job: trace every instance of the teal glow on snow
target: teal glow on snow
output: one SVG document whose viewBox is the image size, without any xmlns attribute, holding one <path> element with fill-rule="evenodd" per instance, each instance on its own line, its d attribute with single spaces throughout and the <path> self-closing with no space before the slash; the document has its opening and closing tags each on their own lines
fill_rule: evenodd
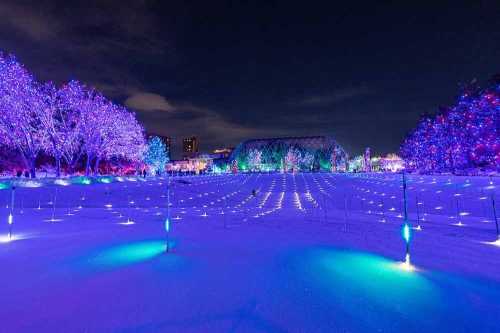
<svg viewBox="0 0 500 333">
<path fill-rule="evenodd" d="M 165 241 L 157 240 L 145 241 L 125 244 L 112 247 L 100 252 L 93 260 L 94 263 L 98 265 L 109 266 L 123 266 L 130 265 L 150 260 L 163 253 L 166 251 L 166 246 Z"/>
<path fill-rule="evenodd" d="M 0 190 L 9 189 L 10 187 L 11 186 L 7 183 L 0 182 Z"/>
<path fill-rule="evenodd" d="M 349 312 L 359 317 L 363 311 L 361 307 L 365 304 L 375 305 L 384 311 L 395 311 L 408 309 L 412 314 L 416 311 L 428 311 L 428 307 L 432 307 L 438 296 L 437 288 L 418 270 L 407 270 L 401 262 L 390 260 L 380 256 L 367 253 L 343 250 L 325 249 L 317 249 L 306 253 L 304 258 L 299 259 L 303 266 L 301 270 L 305 272 L 311 285 L 317 288 L 345 311 Z"/>
</svg>

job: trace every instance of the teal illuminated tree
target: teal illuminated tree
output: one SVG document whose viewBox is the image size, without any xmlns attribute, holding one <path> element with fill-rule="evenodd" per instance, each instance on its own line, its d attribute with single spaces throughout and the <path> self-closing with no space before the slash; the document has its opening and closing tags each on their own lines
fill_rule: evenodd
<svg viewBox="0 0 500 333">
<path fill-rule="evenodd" d="M 248 156 L 248 166 L 251 171 L 259 171 L 262 163 L 262 151 L 257 149 L 253 149 L 249 151 Z"/>
<path fill-rule="evenodd" d="M 144 163 L 149 167 L 150 171 L 154 174 L 160 174 L 165 171 L 165 167 L 169 160 L 168 155 L 167 147 L 159 137 L 155 136 L 148 140 L 148 144 L 147 149 L 144 155 Z"/>
</svg>

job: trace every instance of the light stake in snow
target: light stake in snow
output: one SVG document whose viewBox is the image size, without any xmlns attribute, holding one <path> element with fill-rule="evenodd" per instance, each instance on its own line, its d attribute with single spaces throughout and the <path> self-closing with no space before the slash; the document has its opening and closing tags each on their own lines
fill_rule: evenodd
<svg viewBox="0 0 500 333">
<path fill-rule="evenodd" d="M 167 216 L 167 219 L 165 221 L 165 228 L 167 237 L 166 238 L 166 252 L 169 252 L 169 238 L 170 224 L 170 220 Z"/>
<path fill-rule="evenodd" d="M 420 221 L 420 215 L 419 206 L 420 202 L 419 204 L 418 194 L 416 197 L 416 205 L 417 221 L 417 230 L 421 230 Z"/>
<path fill-rule="evenodd" d="M 402 232 L 403 239 L 405 240 L 406 246 L 405 260 L 404 264 L 407 269 L 411 268 L 410 255 L 410 247 L 409 245 L 411 237 L 411 230 L 409 225 L 407 207 L 407 194 L 406 192 L 407 188 L 405 172 L 403 171 L 402 175 L 403 177 L 403 192 L 404 214 L 404 222 Z"/>
<path fill-rule="evenodd" d="M 499 241 L 500 243 L 500 234 L 498 222 L 496 211 L 494 195 L 492 193 L 491 197 L 493 213 L 493 215 L 495 222 L 496 227 L 497 241 Z"/>
<path fill-rule="evenodd" d="M 169 243 L 170 223 L 170 177 L 167 173 L 167 215 L 165 223 L 166 239 L 166 252 L 169 252 Z"/>
<path fill-rule="evenodd" d="M 344 195 L 344 231 L 347 232 L 348 213 L 347 212 L 347 198 L 345 194 Z"/>
<path fill-rule="evenodd" d="M 51 222 L 55 222 L 56 221 L 55 216 L 56 203 L 57 197 L 57 186 L 55 189 L 54 200 L 53 199 L 52 215 Z"/>
<path fill-rule="evenodd" d="M 15 191 L 16 187 L 14 186 L 12 186 L 11 191 L 11 197 L 10 212 L 8 217 L 9 233 L 8 237 L 9 241 L 12 240 L 12 236 L 13 220 L 14 205 Z"/>
</svg>

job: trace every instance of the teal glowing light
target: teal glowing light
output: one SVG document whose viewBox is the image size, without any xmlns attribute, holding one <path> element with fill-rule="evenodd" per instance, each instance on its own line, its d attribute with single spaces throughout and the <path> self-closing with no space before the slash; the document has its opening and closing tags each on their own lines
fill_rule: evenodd
<svg viewBox="0 0 500 333">
<path fill-rule="evenodd" d="M 0 190 L 9 189 L 10 187 L 11 186 L 7 183 L 0 182 Z"/>
<path fill-rule="evenodd" d="M 91 179 L 87 177 L 81 176 L 77 177 L 75 177 L 72 179 L 72 183 L 75 184 L 86 185 L 90 185 L 91 183 Z"/>
<path fill-rule="evenodd" d="M 99 266 L 106 266 L 110 267 L 123 266 L 134 264 L 150 260 L 165 252 L 166 246 L 164 241 L 155 240 L 151 241 L 145 241 L 121 245 L 109 248 L 99 253 L 93 258 L 92 262 Z"/>
<path fill-rule="evenodd" d="M 404 239 L 406 243 L 409 243 L 411 236 L 411 231 L 409 225 L 405 223 L 402 230 L 402 234 Z"/>
<path fill-rule="evenodd" d="M 165 228 L 166 232 L 169 232 L 170 230 L 170 222 L 168 218 L 165 220 Z"/>
</svg>

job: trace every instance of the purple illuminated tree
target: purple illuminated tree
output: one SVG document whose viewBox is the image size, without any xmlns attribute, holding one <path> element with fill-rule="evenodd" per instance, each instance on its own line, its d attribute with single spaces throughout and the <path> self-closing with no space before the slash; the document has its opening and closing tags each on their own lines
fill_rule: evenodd
<svg viewBox="0 0 500 333">
<path fill-rule="evenodd" d="M 54 158 L 59 169 L 61 157 L 65 160 L 71 171 L 82 156 L 86 156 L 86 173 L 90 175 L 92 163 L 94 165 L 94 172 L 97 173 L 100 160 L 116 157 L 127 160 L 140 160 L 144 143 L 143 131 L 134 114 L 122 107 L 112 103 L 97 91 L 88 88 L 76 81 L 72 81 L 57 90 L 49 85 L 47 89 L 51 107 L 44 115 L 43 122 L 49 132 L 47 150 Z"/>
<path fill-rule="evenodd" d="M 417 127 L 406 139 L 401 148 L 401 153 L 408 168 L 426 172 L 441 172 L 446 171 L 453 172 L 474 169 L 500 170 L 500 84 L 496 82 L 486 89 L 465 89 L 454 106 L 443 109 L 434 117 L 427 116 L 421 119 Z"/>
<path fill-rule="evenodd" d="M 47 133 L 41 121 L 41 116 L 47 107 L 47 102 L 40 84 L 36 82 L 32 75 L 12 56 L 5 56 L 0 53 L 0 135 L 3 144 L 19 151 L 32 178 L 36 177 L 36 171 L 35 167 L 36 159 L 43 148 L 47 137 Z"/>
<path fill-rule="evenodd" d="M 43 90 L 47 106 L 44 112 L 40 113 L 40 119 L 46 132 L 45 151 L 54 158 L 56 166 L 56 177 L 60 176 L 62 159 L 66 161 L 69 170 L 72 171 L 75 163 L 77 162 L 80 156 L 78 153 L 80 149 L 79 130 L 78 124 L 80 116 L 79 108 L 71 106 L 71 101 L 67 99 L 73 98 L 68 90 L 75 88 L 76 82 L 72 81 L 58 90 L 52 83 L 44 85 Z"/>
<path fill-rule="evenodd" d="M 33 77 L 13 56 L 4 56 L 0 53 L 0 140 L 3 145 L 19 151 L 32 177 L 35 177 L 35 166 L 36 158 L 42 150 L 55 159 L 56 175 L 60 176 L 62 160 L 66 163 L 71 172 L 82 157 L 86 156 L 86 173 L 90 174 L 92 162 L 96 173 L 101 160 L 115 158 L 138 162 L 142 157 L 145 144 L 143 127 L 138 123 L 134 113 L 121 106 L 114 104 L 94 89 L 90 89 L 76 81 L 71 81 L 58 89 L 52 83 L 40 84 Z"/>
<path fill-rule="evenodd" d="M 90 174 L 91 170 L 91 163 L 94 162 L 94 172 L 97 173 L 99 164 L 101 160 L 113 157 L 118 157 L 133 161 L 140 160 L 144 151 L 145 145 L 143 130 L 142 126 L 136 120 L 135 115 L 124 108 L 116 105 L 107 100 L 104 96 L 94 90 L 87 90 L 84 95 L 84 99 L 79 102 L 80 112 L 78 130 L 82 146 L 82 151 L 86 157 L 86 174 Z"/>
<path fill-rule="evenodd" d="M 136 115 L 122 106 L 114 105 L 111 108 L 112 114 L 111 131 L 111 135 L 108 136 L 108 143 L 106 149 L 104 149 L 105 154 L 100 157 L 103 158 L 110 158 L 115 157 L 129 161 L 136 162 L 141 161 L 147 148 L 147 144 L 145 139 L 144 130 L 141 124 L 136 120 Z"/>
</svg>

